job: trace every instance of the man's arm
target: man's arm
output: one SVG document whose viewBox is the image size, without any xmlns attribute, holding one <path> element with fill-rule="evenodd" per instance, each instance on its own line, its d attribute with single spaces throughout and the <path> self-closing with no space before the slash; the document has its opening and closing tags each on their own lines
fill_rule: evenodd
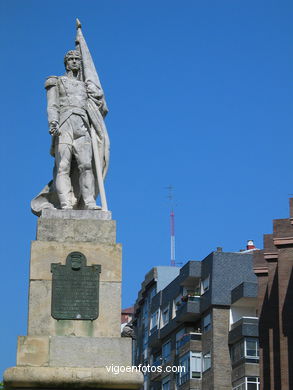
<svg viewBox="0 0 293 390">
<path fill-rule="evenodd" d="M 52 76 L 48 78 L 47 79 L 45 83 L 45 87 L 47 91 L 47 110 L 49 126 L 49 133 L 56 136 L 60 135 L 59 124 L 59 94 L 58 87 L 57 82 L 58 84 L 58 77 L 56 76 Z"/>
</svg>

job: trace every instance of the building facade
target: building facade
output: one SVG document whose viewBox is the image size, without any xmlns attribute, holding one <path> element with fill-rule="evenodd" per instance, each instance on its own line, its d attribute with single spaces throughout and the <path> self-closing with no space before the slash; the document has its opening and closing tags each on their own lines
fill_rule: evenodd
<svg viewBox="0 0 293 390">
<path fill-rule="evenodd" d="M 144 388 L 152 390 L 192 389 L 197 390 L 247 390 L 259 390 L 258 340 L 258 320 L 256 316 L 257 294 L 257 279 L 253 271 L 253 257 L 251 252 L 225 253 L 219 249 L 200 261 L 190 261 L 183 266 L 177 276 L 162 289 L 153 291 L 150 283 L 144 292 L 140 293 L 135 305 L 134 319 L 136 336 L 135 364 L 161 368 L 145 373 Z M 172 370 L 178 370 L 177 367 L 185 367 L 185 372 L 166 372 Z"/>
<path fill-rule="evenodd" d="M 273 221 L 273 234 L 268 234 L 264 235 L 264 249 L 254 253 L 254 267 L 258 280 L 259 289 L 258 302 L 259 319 L 260 323 L 259 329 L 260 349 L 260 366 L 261 390 L 286 390 L 293 389 L 293 311 L 292 307 L 293 297 L 293 277 L 292 273 L 293 265 L 293 200 L 291 197 L 290 202 L 290 217 L 285 219 L 277 219 Z"/>
</svg>

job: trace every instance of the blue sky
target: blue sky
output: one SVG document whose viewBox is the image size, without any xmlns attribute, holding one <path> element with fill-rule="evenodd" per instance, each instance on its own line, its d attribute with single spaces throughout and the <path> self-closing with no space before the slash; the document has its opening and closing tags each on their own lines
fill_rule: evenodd
<svg viewBox="0 0 293 390">
<path fill-rule="evenodd" d="M 110 111 L 106 120 L 111 142 L 111 158 L 106 187 L 109 206 L 117 223 L 117 238 L 123 245 L 123 306 L 132 305 L 146 271 L 156 265 L 170 265 L 169 208 L 166 186 L 172 184 L 175 188 L 176 240 L 176 257 L 178 262 L 203 258 L 220 245 L 226 251 L 237 251 L 245 246 L 247 239 L 254 239 L 257 247 L 262 247 L 262 234 L 271 232 L 273 218 L 286 218 L 288 214 L 288 197 L 293 193 L 292 120 L 292 6 L 288 0 L 220 0 L 145 1 L 123 0 L 51 1 L 47 3 L 31 0 L 2 0 L 0 5 L 1 21 L 1 87 L 2 129 L 1 142 L 2 202 L 1 251 L 2 255 L 1 306 L 2 317 L 0 371 L 15 364 L 17 335 L 26 335 L 28 272 L 31 240 L 35 239 L 36 219 L 30 212 L 30 200 L 51 178 L 53 161 L 48 152 L 50 142 L 47 127 L 44 81 L 47 76 L 63 74 L 63 57 L 66 51 L 74 47 L 75 18 L 79 17 L 103 86 Z"/>
</svg>

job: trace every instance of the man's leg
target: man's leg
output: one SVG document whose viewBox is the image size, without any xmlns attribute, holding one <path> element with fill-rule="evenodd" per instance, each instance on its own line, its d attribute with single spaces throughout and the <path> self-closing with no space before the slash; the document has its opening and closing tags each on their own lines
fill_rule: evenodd
<svg viewBox="0 0 293 390">
<path fill-rule="evenodd" d="M 55 155 L 57 171 L 55 184 L 60 203 L 62 209 L 72 209 L 71 198 L 71 182 L 69 177 L 71 164 L 72 152 L 72 146 L 67 144 L 57 144 L 55 150 Z"/>
<path fill-rule="evenodd" d="M 88 134 L 75 140 L 73 146 L 73 152 L 76 158 L 80 175 L 80 186 L 81 192 L 85 205 L 86 209 L 96 209 L 100 208 L 96 205 L 95 196 L 95 186 L 94 177 L 92 169 L 92 149 L 91 140 Z"/>
</svg>

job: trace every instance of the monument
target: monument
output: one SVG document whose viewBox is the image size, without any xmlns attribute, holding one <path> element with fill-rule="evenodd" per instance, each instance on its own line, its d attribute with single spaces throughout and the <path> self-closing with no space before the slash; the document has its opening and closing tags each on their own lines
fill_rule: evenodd
<svg viewBox="0 0 293 390">
<path fill-rule="evenodd" d="M 138 389 L 144 383 L 142 374 L 131 368 L 132 339 L 121 336 L 120 326 L 121 306 L 121 244 L 116 243 L 116 225 L 107 206 L 104 183 L 109 163 L 109 140 L 104 120 L 108 111 L 103 90 L 78 20 L 77 21 L 76 47 L 65 55 L 64 61 L 66 72 L 64 76 L 50 76 L 45 82 L 49 128 L 49 132 L 52 136 L 51 154 L 54 158 L 53 178 L 31 202 L 32 212 L 38 216 L 36 240 L 31 243 L 28 327 L 27 336 L 18 336 L 17 365 L 7 369 L 4 374 L 4 384 L 7 389 L 91 388 Z M 110 368 L 112 365 L 125 367 L 115 376 Z M 99 193 L 102 206 L 95 205 Z"/>
</svg>

